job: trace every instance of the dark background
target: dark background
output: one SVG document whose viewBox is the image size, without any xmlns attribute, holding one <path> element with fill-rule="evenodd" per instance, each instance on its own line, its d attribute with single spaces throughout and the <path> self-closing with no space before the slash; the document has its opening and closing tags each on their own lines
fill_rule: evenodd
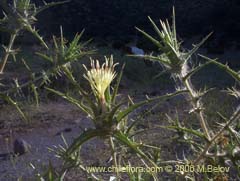
<svg viewBox="0 0 240 181">
<path fill-rule="evenodd" d="M 148 32 L 152 33 L 152 28 L 147 18 L 148 15 L 156 22 L 160 19 L 170 18 L 171 20 L 172 10 L 173 5 L 176 10 L 176 20 L 178 35 L 184 39 L 200 35 L 200 36 L 204 36 L 213 30 L 214 34 L 210 39 L 214 40 L 216 45 L 218 44 L 222 46 L 231 46 L 234 42 L 237 47 L 240 39 L 240 0 L 111 0 L 72 0 L 71 2 L 48 9 L 41 13 L 38 17 L 37 27 L 45 38 L 50 38 L 54 34 L 59 34 L 59 26 L 62 25 L 64 30 L 65 36 L 70 37 L 74 36 L 75 33 L 79 32 L 83 29 L 85 29 L 85 38 L 93 38 L 97 40 L 101 39 L 107 41 L 111 40 L 124 41 L 132 39 L 136 34 L 135 26 L 142 28 Z M 42 5 L 43 4 L 41 0 L 31 0 L 38 5 Z M 46 0 L 46 2 L 52 2 L 52 0 Z"/>
<path fill-rule="evenodd" d="M 59 32 L 59 26 L 63 25 L 66 35 L 71 36 L 83 29 L 87 30 L 85 34 L 89 37 L 107 39 L 127 39 L 136 34 L 135 26 L 142 28 L 149 32 L 153 31 L 147 18 L 149 16 L 156 21 L 167 18 L 171 20 L 172 8 L 174 6 L 176 10 L 176 19 L 178 34 L 182 37 L 187 38 L 198 35 L 205 35 L 214 30 L 214 34 L 213 38 L 219 39 L 220 43 L 230 43 L 233 41 L 237 42 L 240 38 L 240 0 L 156 0 L 76 0 L 72 0 L 71 2 L 60 6 L 54 7 L 42 13 L 39 17 L 38 26 L 45 35 L 47 36 L 53 33 L 56 34 Z"/>
</svg>

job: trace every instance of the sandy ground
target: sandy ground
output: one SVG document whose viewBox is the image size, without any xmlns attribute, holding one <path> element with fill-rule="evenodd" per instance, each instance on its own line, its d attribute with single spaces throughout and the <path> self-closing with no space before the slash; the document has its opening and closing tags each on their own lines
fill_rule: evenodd
<svg viewBox="0 0 240 181">
<path fill-rule="evenodd" d="M 50 152 L 48 148 L 52 148 L 59 145 L 64 145 L 61 136 L 61 132 L 69 144 L 86 128 L 89 128 L 93 126 L 90 120 L 86 119 L 82 113 L 75 107 L 62 101 L 60 102 L 52 102 L 44 104 L 41 104 L 37 111 L 31 106 L 27 109 L 31 117 L 31 123 L 24 125 L 20 120 L 18 114 L 9 107 L 7 105 L 1 109 L 0 122 L 4 122 L 0 131 L 0 181 L 13 181 L 18 179 L 16 178 L 23 178 L 23 180 L 35 180 L 32 176 L 36 175 L 37 171 L 41 172 L 50 161 L 55 166 L 61 165 L 61 161 L 55 157 L 55 153 Z M 104 140 L 96 138 L 87 143 L 83 146 L 81 155 L 86 165 L 96 165 L 105 166 L 109 160 L 110 150 Z M 30 151 L 23 155 L 15 157 L 9 156 L 9 153 L 13 151 L 13 141 L 17 138 L 21 138 L 31 145 Z M 80 179 L 82 173 L 72 172 L 69 179 L 65 180 L 83 180 L 87 177 Z M 156 135 L 156 129 L 153 133 L 149 132 L 149 134 L 142 136 L 152 141 L 152 137 Z M 139 129 L 143 129 L 146 125 L 151 124 L 147 118 L 145 123 L 139 125 Z M 168 135 L 163 130 L 162 135 L 166 134 L 160 141 L 161 142 L 167 139 Z M 30 163 L 36 167 L 36 171 L 31 167 Z M 148 109 L 148 107 L 143 107 L 140 111 Z M 158 138 L 157 140 L 153 140 L 154 143 L 159 142 Z M 140 98 L 141 100 L 144 96 L 142 94 Z M 137 102 L 138 98 L 133 100 Z M 163 121 L 161 120 L 153 120 L 156 121 Z"/>
<path fill-rule="evenodd" d="M 58 146 L 59 144 L 64 145 L 61 136 L 61 132 L 69 143 L 77 136 L 82 132 L 82 129 L 91 127 L 90 121 L 85 119 L 81 116 L 76 108 L 68 104 L 64 103 L 51 103 L 47 104 L 41 105 L 39 111 L 32 114 L 32 118 L 31 123 L 25 126 L 17 126 L 9 128 L 4 128 L 0 129 L 0 178 L 1 181 L 11 180 L 15 180 L 21 177 L 30 179 L 29 178 L 36 173 L 33 168 L 31 168 L 29 164 L 32 163 L 39 171 L 50 161 L 55 165 L 60 164 L 59 160 L 55 157 L 55 153 L 49 151 L 48 148 L 53 148 L 54 145 Z M 16 138 L 20 138 L 24 140 L 31 145 L 30 151 L 24 155 L 18 156 L 14 158 L 8 155 L 13 149 L 13 142 Z M 18 124 L 18 115 L 15 118 L 15 124 Z M 13 115 L 6 116 L 5 114 L 5 118 L 9 116 L 13 120 Z"/>
</svg>

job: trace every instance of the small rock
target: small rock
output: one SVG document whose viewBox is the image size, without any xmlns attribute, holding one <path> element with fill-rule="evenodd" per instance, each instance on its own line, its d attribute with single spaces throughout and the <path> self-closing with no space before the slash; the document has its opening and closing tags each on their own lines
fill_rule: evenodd
<svg viewBox="0 0 240 181">
<path fill-rule="evenodd" d="M 66 133 L 73 131 L 72 130 L 72 128 L 66 128 L 63 130 L 58 132 L 58 134 L 57 132 L 55 136 L 61 135 L 61 134 L 65 132 Z"/>
<path fill-rule="evenodd" d="M 22 155 L 28 152 L 31 146 L 26 141 L 22 139 L 15 139 L 13 147 L 14 151 L 14 154 L 21 155 Z"/>
<path fill-rule="evenodd" d="M 71 132 L 72 130 L 72 128 L 66 128 L 65 127 L 64 132 Z"/>
</svg>

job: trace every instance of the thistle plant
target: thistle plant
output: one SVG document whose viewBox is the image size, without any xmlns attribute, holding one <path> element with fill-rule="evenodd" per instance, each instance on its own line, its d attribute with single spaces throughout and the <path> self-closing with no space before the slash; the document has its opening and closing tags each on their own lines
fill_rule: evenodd
<svg viewBox="0 0 240 181">
<path fill-rule="evenodd" d="M 235 167 L 239 175 L 240 175 L 240 170 L 238 165 L 239 165 L 240 160 L 239 156 L 238 156 L 240 152 L 239 147 L 239 143 L 240 138 L 239 134 L 237 130 L 238 128 L 240 115 L 240 111 L 239 106 L 238 106 L 231 116 L 229 117 L 231 118 L 225 118 L 223 115 L 219 114 L 220 117 L 225 120 L 226 124 L 220 124 L 220 128 L 206 145 L 203 150 L 199 156 L 194 162 L 194 164 L 197 164 L 207 156 L 211 156 L 213 155 L 209 153 L 210 148 L 223 137 L 226 132 L 230 138 L 228 139 L 232 140 L 227 142 L 227 145 L 229 149 L 223 151 L 222 154 L 216 154 L 216 156 L 226 157 L 229 158 Z M 199 56 L 208 61 L 209 61 L 217 66 L 221 69 L 226 72 L 236 80 L 237 84 L 239 84 L 240 80 L 240 78 L 239 73 L 230 68 L 228 65 L 225 65 L 217 61 L 217 59 L 212 59 L 200 54 L 199 55 Z M 239 99 L 239 92 L 238 88 L 232 87 L 234 88 L 228 88 L 226 92 L 230 95 L 231 95 Z"/>
<path fill-rule="evenodd" d="M 194 112 L 198 118 L 203 131 L 207 139 L 210 140 L 211 136 L 210 133 L 210 129 L 204 114 L 204 109 L 203 105 L 201 101 L 203 95 L 207 93 L 207 91 L 201 92 L 197 91 L 194 87 L 191 82 L 191 76 L 201 69 L 205 66 L 209 64 L 210 62 L 194 67 L 189 67 L 191 57 L 207 39 L 210 35 L 206 36 L 199 44 L 195 45 L 193 49 L 187 52 L 182 50 L 181 43 L 177 39 L 176 29 L 175 22 L 175 13 L 173 9 L 173 17 L 172 26 L 170 26 L 168 21 L 164 22 L 160 20 L 161 25 L 162 29 L 161 31 L 149 16 L 149 19 L 153 27 L 157 34 L 159 39 L 155 39 L 155 38 L 144 31 L 138 28 L 136 29 L 140 32 L 153 43 L 157 46 L 162 53 L 155 56 L 153 55 L 136 56 L 158 62 L 166 69 L 166 71 L 170 72 L 172 77 L 175 81 L 177 88 L 179 87 L 188 91 L 188 98 L 191 101 L 192 109 L 190 112 Z"/>
<path fill-rule="evenodd" d="M 163 101 L 185 92 L 186 91 L 182 90 L 169 94 L 152 98 L 148 98 L 145 100 L 135 104 L 129 100 L 129 101 L 120 101 L 116 99 L 119 85 L 123 71 L 123 67 L 117 78 L 115 86 L 111 90 L 111 84 L 116 76 L 117 74 L 114 70 L 115 66 L 119 64 L 113 62 L 113 55 L 109 58 L 105 57 L 105 61 L 101 66 L 98 60 L 91 60 L 91 66 L 89 70 L 84 64 L 86 72 L 84 76 L 90 85 L 93 94 L 88 94 L 85 90 L 81 88 L 72 75 L 68 76 L 79 92 L 81 98 L 80 100 L 68 95 L 53 89 L 48 88 L 46 89 L 62 97 L 75 105 L 88 115 L 89 118 L 93 121 L 95 128 L 86 130 L 77 137 L 70 146 L 69 146 L 62 152 L 61 157 L 65 159 L 65 168 L 77 167 L 76 162 L 73 163 L 73 155 L 79 152 L 82 144 L 95 137 L 99 137 L 108 140 L 112 150 L 114 162 L 116 167 L 120 166 L 118 161 L 117 149 L 120 145 L 125 146 L 130 149 L 141 158 L 147 161 L 154 166 L 156 165 L 140 148 L 144 147 L 144 143 L 138 143 L 134 141 L 133 136 L 131 136 L 130 131 L 132 129 L 133 125 L 127 123 L 127 116 L 136 109 L 146 104 L 156 101 Z M 128 102 L 128 106 L 123 106 Z"/>
<path fill-rule="evenodd" d="M 211 159 L 215 161 L 216 164 L 221 164 L 225 165 L 223 159 L 230 159 L 239 173 L 239 168 L 236 166 L 239 164 L 239 160 L 237 156 L 233 156 L 233 150 L 236 150 L 236 144 L 239 140 L 239 136 L 232 126 L 239 118 L 240 112 L 238 108 L 229 119 L 228 119 L 221 115 L 219 116 L 227 122 L 221 125 L 221 129 L 214 134 L 214 131 L 209 126 L 204 111 L 205 107 L 202 101 L 203 97 L 210 90 L 198 91 L 196 90 L 191 81 L 192 76 L 207 65 L 213 63 L 228 73 L 239 83 L 239 73 L 234 71 L 227 66 L 216 61 L 216 59 L 211 59 L 201 55 L 200 56 L 208 62 L 195 66 L 189 66 L 193 64 L 191 57 L 208 38 L 211 34 L 207 35 L 198 45 L 194 45 L 193 49 L 189 51 L 183 50 L 181 43 L 177 39 L 175 20 L 175 13 L 173 9 L 173 22 L 171 27 L 168 22 L 159 21 L 162 29 L 161 31 L 149 16 L 149 19 L 158 36 L 158 40 L 144 31 L 138 28 L 136 29 L 140 32 L 153 43 L 158 47 L 161 53 L 154 55 L 136 56 L 138 57 L 147 59 L 158 62 L 162 65 L 165 70 L 170 73 L 175 82 L 176 87 L 187 91 L 187 99 L 190 100 L 192 108 L 188 113 L 195 113 L 201 126 L 202 131 L 192 129 L 182 125 L 182 124 L 179 120 L 173 121 L 169 116 L 168 118 L 172 124 L 164 128 L 175 130 L 182 137 L 183 141 L 191 145 L 191 146 L 198 155 L 195 160 L 184 160 L 196 166 L 202 161 Z M 224 134 L 224 133 L 231 131 L 228 134 L 231 138 L 229 142 L 224 139 L 224 145 L 228 144 L 228 150 L 223 149 L 221 138 Z M 236 89 L 231 89 L 230 94 L 238 97 L 239 93 Z M 200 144 L 197 140 L 202 140 Z M 187 172 L 182 174 L 186 176 Z"/>
<path fill-rule="evenodd" d="M 34 26 L 37 20 L 36 17 L 40 12 L 52 6 L 69 2 L 67 1 L 56 2 L 50 3 L 45 3 L 44 1 L 44 6 L 40 7 L 36 7 L 34 3 L 29 0 L 14 0 L 10 2 L 6 0 L 0 1 L 3 12 L 3 17 L 0 21 L 0 30 L 7 33 L 11 36 L 7 45 L 3 45 L 3 54 L 0 60 L 0 74 L 2 80 L 2 75 L 7 64 L 10 55 L 16 61 L 15 55 L 18 53 L 19 49 L 13 49 L 16 38 L 20 35 L 26 32 L 29 32 L 35 36 L 41 43 L 45 48 L 49 48 L 48 47 Z M 14 81 L 14 86 L 10 85 L 6 85 L 2 86 L 3 90 L 0 91 L 0 99 L 4 100 L 15 107 L 21 115 L 24 120 L 29 121 L 29 120 L 25 114 L 22 110 L 19 104 L 13 99 L 12 94 L 19 92 L 23 88 L 29 86 L 32 90 L 34 94 L 36 100 L 38 100 L 37 88 L 35 85 L 36 82 L 45 77 L 43 76 L 35 77 L 36 72 L 32 72 L 30 68 L 23 59 L 22 61 L 27 70 L 29 71 L 30 75 L 29 81 L 23 83 L 19 83 L 17 78 Z"/>
<path fill-rule="evenodd" d="M 53 36 L 52 41 L 53 39 L 53 44 L 51 48 L 50 47 L 48 51 L 42 52 L 36 52 L 37 55 L 41 58 L 49 63 L 50 69 L 46 71 L 43 70 L 40 77 L 38 78 L 42 77 L 43 79 L 41 86 L 45 83 L 50 81 L 51 77 L 58 75 L 60 76 L 64 74 L 71 77 L 72 75 L 69 69 L 70 67 L 71 69 L 71 64 L 72 62 L 81 60 L 84 56 L 90 55 L 94 53 L 94 50 L 85 51 L 84 49 L 87 44 L 88 44 L 90 40 L 86 42 L 80 42 L 81 39 L 84 32 L 83 30 L 82 32 L 76 34 L 72 41 L 69 42 L 64 38 L 63 31 L 62 27 L 60 27 L 60 37 Z"/>
<path fill-rule="evenodd" d="M 119 63 L 114 63 L 113 56 L 105 57 L 103 65 L 99 60 L 94 60 L 90 57 L 90 67 L 83 65 L 85 72 L 83 76 L 89 84 L 89 90 L 83 88 L 73 75 L 71 64 L 74 61 L 79 61 L 84 56 L 92 54 L 94 51 L 84 51 L 84 46 L 89 42 L 83 43 L 80 42 L 83 32 L 76 35 L 72 41 L 68 42 L 64 39 L 62 27 L 60 38 L 53 37 L 53 45 L 49 48 L 34 26 L 37 14 L 43 10 L 49 7 L 67 2 L 47 3 L 42 7 L 37 7 L 28 0 L 14 0 L 11 5 L 6 0 L 2 0 L 0 4 L 3 8 L 4 16 L 0 21 L 0 30 L 7 31 L 10 35 L 10 39 L 8 45 L 4 46 L 4 53 L 0 63 L 0 74 L 2 74 L 6 66 L 9 56 L 15 57 L 17 50 L 13 49 L 15 40 L 21 33 L 28 32 L 32 33 L 41 43 L 48 50 L 36 53 L 39 57 L 47 61 L 51 66 L 49 69 L 38 72 L 33 72 L 30 66 L 23 59 L 22 61 L 29 74 L 29 81 L 22 83 L 15 80 L 15 85 L 9 89 L 0 91 L 0 98 L 15 106 L 25 120 L 27 119 L 24 113 L 16 101 L 10 95 L 29 85 L 38 104 L 38 86 L 45 86 L 47 90 L 60 96 L 79 108 L 93 123 L 94 127 L 83 131 L 69 145 L 63 137 L 65 147 L 61 146 L 56 151 L 57 155 L 63 159 L 63 169 L 59 172 L 54 169 L 50 162 L 48 172 L 42 176 L 40 174 L 38 180 L 43 180 L 46 176 L 48 180 L 63 179 L 70 169 L 77 167 L 86 172 L 85 166 L 81 159 L 81 149 L 82 145 L 92 139 L 97 137 L 106 141 L 111 149 L 111 156 L 115 167 L 131 165 L 131 161 L 122 157 L 122 154 L 133 154 L 139 157 L 145 167 L 154 166 L 158 166 L 159 148 L 137 140 L 137 135 L 145 132 L 142 130 L 135 132 L 134 128 L 136 121 L 129 122 L 128 116 L 143 105 L 156 102 L 161 103 L 173 97 L 184 93 L 191 105 L 191 109 L 188 113 L 194 113 L 198 119 L 201 129 L 196 130 L 183 125 L 179 119 L 172 119 L 169 115 L 167 117 L 171 125 L 163 127 L 169 129 L 176 131 L 179 137 L 178 141 L 189 144 L 196 155 L 196 159 L 192 160 L 185 159 L 176 163 L 196 165 L 204 161 L 206 162 L 210 160 L 217 164 L 225 165 L 225 160 L 229 161 L 233 164 L 240 175 L 240 171 L 239 167 L 240 161 L 240 144 L 239 125 L 240 111 L 239 107 L 228 119 L 219 113 L 219 115 L 226 123 L 217 125 L 221 128 L 216 131 L 209 128 L 207 117 L 205 113 L 206 106 L 203 103 L 203 97 L 210 90 L 199 91 L 195 88 L 191 81 L 192 76 L 207 65 L 213 63 L 228 73 L 239 83 L 240 79 L 239 73 L 213 59 L 199 55 L 208 62 L 193 67 L 191 57 L 208 38 L 210 34 L 205 37 L 199 44 L 194 45 L 193 49 L 188 51 L 183 49 L 177 38 L 175 22 L 175 13 L 173 10 L 173 22 L 171 26 L 168 21 L 160 21 L 162 30 L 159 29 L 153 20 L 149 17 L 151 23 L 159 38 L 155 38 L 139 28 L 136 29 L 158 47 L 160 53 L 142 56 L 136 56 L 146 59 L 159 62 L 166 71 L 170 73 L 176 85 L 176 92 L 151 98 L 147 97 L 142 101 L 135 104 L 129 96 L 127 100 L 122 100 L 118 95 L 118 90 L 122 75 L 123 75 L 124 65 L 119 73 L 114 69 Z M 52 77 L 57 77 L 62 75 L 66 76 L 80 95 L 71 95 L 48 87 Z M 130 180 L 149 180 L 153 178 L 158 181 L 157 175 L 153 173 L 148 174 L 134 173 L 128 173 Z M 240 91 L 236 87 L 226 90 L 229 94 L 234 96 L 239 99 L 240 95 Z M 121 175 L 117 172 L 117 180 L 121 180 Z M 154 154 L 145 153 L 152 150 Z M 91 174 L 94 179 L 98 179 L 95 175 Z M 182 175 L 187 176 L 183 171 Z"/>
<path fill-rule="evenodd" d="M 1 0 L 0 4 L 3 9 L 4 16 L 0 21 L 0 30 L 6 32 L 10 34 L 10 39 L 8 44 L 6 47 L 4 46 L 5 53 L 1 60 L 0 69 L 0 73 L 2 74 L 8 60 L 9 55 L 11 55 L 15 57 L 15 55 L 17 51 L 13 49 L 13 47 L 15 40 L 21 33 L 26 32 L 24 31 L 29 32 L 35 36 L 42 44 L 45 48 L 48 48 L 47 44 L 44 41 L 34 26 L 37 20 L 36 16 L 42 11 L 52 6 L 65 3 L 69 1 L 54 2 L 52 3 L 45 3 L 44 6 L 40 7 L 36 7 L 36 5 L 29 0 L 13 0 L 12 4 L 8 4 L 7 0 Z"/>
</svg>

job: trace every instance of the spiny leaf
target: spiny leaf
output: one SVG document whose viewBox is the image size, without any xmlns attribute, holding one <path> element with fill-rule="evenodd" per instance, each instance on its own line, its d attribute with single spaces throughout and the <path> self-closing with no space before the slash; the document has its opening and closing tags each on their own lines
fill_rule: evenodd
<svg viewBox="0 0 240 181">
<path fill-rule="evenodd" d="M 156 31 L 160 38 L 162 37 L 162 33 L 152 19 L 148 16 L 148 18 L 153 26 L 155 31 Z M 163 47 L 162 46 L 162 48 L 163 48 Z"/>
<path fill-rule="evenodd" d="M 127 55 L 130 57 L 134 57 L 139 58 L 146 59 L 159 62 L 160 63 L 164 65 L 169 68 L 171 67 L 171 64 L 168 59 L 161 56 L 144 55 Z"/>
<path fill-rule="evenodd" d="M 163 126 L 163 128 L 172 129 L 181 131 L 192 134 L 200 138 L 202 138 L 206 140 L 207 142 L 207 138 L 206 137 L 202 132 L 195 130 L 183 127 L 175 126 Z"/>
<path fill-rule="evenodd" d="M 134 111 L 136 109 L 146 104 L 148 104 L 154 101 L 164 101 L 168 99 L 183 93 L 188 92 L 185 90 L 179 90 L 181 91 L 177 91 L 173 93 L 164 95 L 163 96 L 159 96 L 154 98 L 148 99 L 132 105 L 130 106 L 126 109 L 122 111 L 118 114 L 117 119 L 118 122 L 122 121 L 124 117 L 125 117 L 130 113 Z"/>
<path fill-rule="evenodd" d="M 88 115 L 92 115 L 92 113 L 90 109 L 85 106 L 83 106 L 81 102 L 76 99 L 75 99 L 72 97 L 59 91 L 46 87 L 45 88 L 45 89 L 58 95 L 70 102 L 77 106 L 79 108 L 83 111 Z"/>
<path fill-rule="evenodd" d="M 37 88 L 35 85 L 35 84 L 32 83 L 31 86 L 31 88 L 33 92 L 36 103 L 37 106 L 39 106 L 39 97 L 38 93 Z"/>
<path fill-rule="evenodd" d="M 25 29 L 33 34 L 41 43 L 46 49 L 49 49 L 47 45 L 43 39 L 39 34 L 37 30 L 34 29 L 36 28 L 31 28 L 33 27 L 29 24 L 28 26 L 25 26 Z"/>
<path fill-rule="evenodd" d="M 199 55 L 199 56 L 207 60 L 216 65 L 221 69 L 222 69 L 232 76 L 236 81 L 240 82 L 240 78 L 239 73 L 228 67 L 230 66 L 226 65 L 225 65 L 221 63 L 216 61 L 218 59 L 212 59 L 200 54 Z"/>
<path fill-rule="evenodd" d="M 50 56 L 48 56 L 42 53 L 38 52 L 34 53 L 45 60 L 49 61 L 49 62 L 53 63 L 53 58 Z"/>
<path fill-rule="evenodd" d="M 236 97 L 234 98 L 240 99 L 240 91 L 234 87 L 230 88 L 227 88 L 226 92 L 230 95 Z"/>
<path fill-rule="evenodd" d="M 112 99 L 111 97 L 112 100 L 112 104 L 115 104 L 116 99 L 118 91 L 118 90 L 120 83 L 123 73 L 124 67 L 125 67 L 125 63 L 124 63 L 119 74 L 115 85 L 113 90 Z"/>
<path fill-rule="evenodd" d="M 74 38 L 70 44 L 68 51 L 71 52 L 75 50 L 76 48 L 80 50 L 82 48 L 81 44 L 79 44 L 80 39 L 82 36 L 84 32 L 84 30 L 81 30 L 83 31 L 79 34 L 76 34 Z"/>
<path fill-rule="evenodd" d="M 37 10 L 34 15 L 35 16 L 44 10 L 54 6 L 64 4 L 69 2 L 72 0 L 67 0 L 65 1 L 56 2 L 46 3 L 44 0 L 44 6 L 42 7 L 37 8 Z"/>
<path fill-rule="evenodd" d="M 196 45 L 194 45 L 194 47 L 191 51 L 187 53 L 185 60 L 186 63 L 196 51 L 201 47 L 212 34 L 214 32 L 212 32 L 210 33 L 204 38 L 203 38 L 201 42 Z"/>
<path fill-rule="evenodd" d="M 108 115 L 108 120 L 114 120 L 114 116 L 115 114 L 122 105 L 124 105 L 125 102 L 121 102 L 123 103 L 120 103 L 111 109 L 110 113 Z"/>
<path fill-rule="evenodd" d="M 141 33 L 147 38 L 154 43 L 157 47 L 162 48 L 162 46 L 160 42 L 155 39 L 150 35 L 144 31 L 136 27 L 137 30 Z"/>
<path fill-rule="evenodd" d="M 80 136 L 76 138 L 67 150 L 66 153 L 67 156 L 70 155 L 78 149 L 82 144 L 91 139 L 95 137 L 102 136 L 106 136 L 107 134 L 107 133 L 101 130 L 92 129 L 88 129 L 90 130 L 84 131 L 84 132 L 80 134 Z"/>
<path fill-rule="evenodd" d="M 175 13 L 175 9 L 173 6 L 173 11 L 172 15 L 173 13 L 172 18 L 172 27 L 173 33 L 172 31 L 173 35 L 172 38 L 173 36 L 173 41 L 176 48 L 178 45 L 177 39 L 176 36 L 177 38 L 176 27 Z"/>
<path fill-rule="evenodd" d="M 189 72 L 188 73 L 186 76 L 185 75 L 183 79 L 186 80 L 187 79 L 199 71 L 206 66 L 212 63 L 212 61 L 208 61 L 208 62 L 202 64 L 194 68 Z"/>
<path fill-rule="evenodd" d="M 127 135 L 126 135 L 120 131 L 116 131 L 115 133 L 114 131 L 113 137 L 114 137 L 123 144 L 130 148 L 137 154 L 142 158 L 150 162 L 153 166 L 157 167 L 157 166 L 143 151 L 139 148 L 140 144 L 139 144 L 135 142 L 134 142 L 127 137 Z"/>
<path fill-rule="evenodd" d="M 26 122 L 29 122 L 29 119 L 26 115 L 22 110 L 18 104 L 18 103 L 13 100 L 10 96 L 2 94 L 3 93 L 0 93 L 0 97 L 4 100 L 8 102 L 10 104 L 16 108 L 19 113 Z"/>
<path fill-rule="evenodd" d="M 127 146 L 132 149 L 138 154 L 146 159 L 146 158 L 149 159 L 138 147 L 139 147 L 139 144 L 134 142 L 129 139 L 126 135 L 119 131 L 118 131 L 116 132 L 115 132 L 113 136 L 118 140 Z"/>
</svg>

